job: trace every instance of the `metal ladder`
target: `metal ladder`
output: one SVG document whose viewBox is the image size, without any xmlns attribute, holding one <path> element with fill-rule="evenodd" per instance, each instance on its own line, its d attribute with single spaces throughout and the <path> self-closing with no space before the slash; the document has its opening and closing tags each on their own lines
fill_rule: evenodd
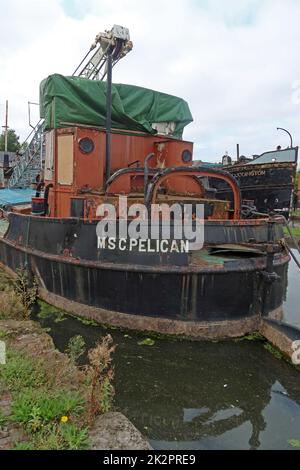
<svg viewBox="0 0 300 470">
<path fill-rule="evenodd" d="M 113 61 L 113 66 L 122 58 L 133 49 L 132 42 L 130 41 L 129 30 L 121 26 L 114 25 L 112 30 L 99 33 L 95 39 L 89 50 L 72 75 L 93 80 L 104 80 L 107 72 L 107 54 L 111 52 Z M 8 181 L 8 188 L 20 188 L 27 187 L 36 182 L 36 177 L 43 170 L 45 147 L 44 143 L 43 128 L 44 120 L 40 120 L 22 145 L 23 149 L 19 154 L 19 158 Z"/>
<path fill-rule="evenodd" d="M 8 188 L 21 188 L 30 186 L 30 184 L 35 183 L 36 177 L 40 172 L 42 168 L 44 157 L 43 126 L 44 120 L 40 120 L 38 124 L 33 129 L 23 144 L 17 158 L 18 158 L 17 162 L 14 167 L 12 174 L 8 181 Z"/>
</svg>

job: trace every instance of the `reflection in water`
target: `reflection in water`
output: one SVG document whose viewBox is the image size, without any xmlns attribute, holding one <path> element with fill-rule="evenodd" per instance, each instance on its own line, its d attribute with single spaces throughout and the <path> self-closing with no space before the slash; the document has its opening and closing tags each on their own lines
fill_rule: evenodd
<svg viewBox="0 0 300 470">
<path fill-rule="evenodd" d="M 300 373 L 286 362 L 277 360 L 265 350 L 261 342 L 245 341 L 229 341 L 220 343 L 195 342 L 172 340 L 156 340 L 154 346 L 137 346 L 141 336 L 133 333 L 125 334 L 117 330 L 107 330 L 101 327 L 85 326 L 76 320 L 69 317 L 63 321 L 56 323 L 51 318 L 40 320 L 43 326 L 51 327 L 51 333 L 58 349 L 64 351 L 70 337 L 79 334 L 83 336 L 88 347 L 92 347 L 101 336 L 109 332 L 118 346 L 115 355 L 115 381 L 116 395 L 115 404 L 151 442 L 152 446 L 157 449 L 290 449 L 289 439 L 300 439 Z M 289 289 L 286 306 L 286 321 L 300 321 L 294 313 L 300 301 L 299 292 L 295 287 L 295 276 L 299 276 L 291 265 L 289 276 Z"/>
<path fill-rule="evenodd" d="M 281 449 L 290 448 L 287 440 L 292 439 L 300 439 L 300 374 L 288 364 L 275 358 L 265 350 L 261 342 L 245 341 L 216 343 L 163 340 L 156 340 L 154 346 L 137 346 L 141 336 L 131 333 L 127 335 L 117 330 L 105 330 L 101 327 L 85 326 L 74 319 L 68 318 L 64 321 L 56 323 L 49 319 L 41 320 L 44 326 L 49 326 L 56 345 L 60 350 L 64 350 L 70 337 L 79 334 L 83 336 L 88 346 L 92 347 L 101 336 L 109 331 L 118 345 L 115 357 L 115 385 L 116 391 L 115 404 L 118 409 L 123 412 L 150 441 L 153 447 L 159 449 L 251 449 L 266 448 Z"/>
<path fill-rule="evenodd" d="M 289 264 L 287 298 L 284 304 L 284 316 L 283 320 L 288 323 L 297 327 L 300 328 L 300 311 L 299 307 L 300 297 L 299 289 L 300 281 L 300 273 L 299 269 L 293 259 L 292 259 Z M 298 258 L 299 260 L 296 250 L 293 250 Z"/>
<path fill-rule="evenodd" d="M 252 448 L 273 447 L 288 448 L 287 440 L 300 433 L 300 374 L 284 362 L 276 360 L 258 343 L 247 342 L 214 344 L 210 343 L 172 343 L 164 342 L 163 349 L 160 344 L 142 353 L 140 363 L 127 353 L 131 368 L 121 372 L 116 376 L 117 405 L 127 413 L 139 429 L 143 429 L 155 448 L 187 448 L 186 442 L 189 448 Z M 273 422 L 266 417 L 266 409 L 271 406 L 274 417 L 282 413 L 276 408 L 280 400 L 288 401 L 296 420 L 291 416 L 284 416 L 280 423 L 281 431 L 276 443 L 268 436 L 276 433 Z M 271 403 L 276 393 L 276 407 Z M 119 364 L 119 370 L 123 362 L 124 356 Z"/>
</svg>

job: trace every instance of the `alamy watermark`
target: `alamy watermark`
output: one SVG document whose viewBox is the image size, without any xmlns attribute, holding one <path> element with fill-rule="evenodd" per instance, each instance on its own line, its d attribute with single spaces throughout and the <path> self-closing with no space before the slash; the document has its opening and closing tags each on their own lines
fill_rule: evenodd
<svg viewBox="0 0 300 470">
<path fill-rule="evenodd" d="M 143 204 L 136 203 L 129 206 L 127 196 L 120 196 L 117 206 L 108 203 L 104 203 L 98 206 L 96 214 L 100 219 L 96 228 L 98 249 L 129 251 L 171 253 L 186 253 L 193 250 L 198 250 L 202 248 L 204 243 L 204 204 L 185 204 L 175 203 L 171 205 L 165 204 L 151 204 L 150 210 Z"/>
</svg>

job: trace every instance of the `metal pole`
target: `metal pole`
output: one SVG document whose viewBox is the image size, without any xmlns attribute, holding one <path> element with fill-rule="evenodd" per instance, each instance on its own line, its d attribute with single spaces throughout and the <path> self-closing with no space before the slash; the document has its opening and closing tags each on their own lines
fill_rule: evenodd
<svg viewBox="0 0 300 470">
<path fill-rule="evenodd" d="M 35 129 L 35 125 L 34 127 L 31 123 L 31 109 L 30 105 L 34 105 L 39 106 L 39 103 L 32 102 L 28 101 L 28 112 L 29 126 L 33 129 Z"/>
<path fill-rule="evenodd" d="M 154 153 L 149 153 L 151 154 L 148 154 L 145 160 L 144 167 L 144 203 L 146 203 L 146 199 L 148 186 L 148 180 L 149 170 L 148 163 L 150 160 L 150 159 L 154 157 Z"/>
<path fill-rule="evenodd" d="M 8 100 L 6 100 L 6 110 L 5 127 L 5 152 L 7 152 L 8 146 Z"/>
<path fill-rule="evenodd" d="M 40 167 L 42 171 L 43 168 L 43 131 L 41 128 L 40 144 Z"/>
<path fill-rule="evenodd" d="M 240 147 L 238 143 L 237 145 L 237 162 L 239 162 L 240 158 Z"/>
<path fill-rule="evenodd" d="M 29 126 L 32 127 L 31 124 L 31 118 L 30 107 L 30 103 L 28 100 L 28 118 Z"/>
<path fill-rule="evenodd" d="M 111 124 L 112 118 L 111 120 L 112 112 L 112 53 L 110 52 L 107 58 L 107 75 L 106 98 L 106 144 L 105 167 L 105 177 L 107 182 L 110 177 L 110 166 L 111 144 Z"/>
<path fill-rule="evenodd" d="M 290 139 L 290 144 L 291 142 L 290 148 L 293 148 L 293 139 L 291 133 L 287 130 L 283 128 L 279 127 L 278 126 L 277 130 L 281 130 L 285 132 L 289 135 Z"/>
</svg>

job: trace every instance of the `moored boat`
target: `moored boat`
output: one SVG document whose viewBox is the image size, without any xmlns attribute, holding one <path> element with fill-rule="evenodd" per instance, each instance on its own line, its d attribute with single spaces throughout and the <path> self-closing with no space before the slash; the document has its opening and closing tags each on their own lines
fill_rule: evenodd
<svg viewBox="0 0 300 470">
<path fill-rule="evenodd" d="M 291 147 L 284 149 L 279 148 L 272 151 L 265 152 L 252 158 L 241 157 L 234 163 L 228 155 L 223 156 L 223 162 L 214 166 L 224 169 L 232 174 L 237 180 L 240 186 L 244 210 L 251 218 L 251 213 L 255 211 L 266 214 L 274 214 L 281 215 L 288 219 L 294 208 L 295 194 L 295 183 L 297 170 L 298 156 L 298 147 Z M 220 199 L 233 199 L 228 187 L 222 182 L 211 179 L 210 184 L 216 191 L 216 197 Z M 195 162 L 196 165 L 200 163 Z"/>
<path fill-rule="evenodd" d="M 49 302 L 76 314 L 93 318 L 101 322 L 124 327 L 205 338 L 239 336 L 256 329 L 263 315 L 279 317 L 286 289 L 286 276 L 289 257 L 282 242 L 284 236 L 282 222 L 277 218 L 243 218 L 241 214 L 241 193 L 236 177 L 225 171 L 192 165 L 193 143 L 182 140 L 183 129 L 192 119 L 187 103 L 179 98 L 130 85 L 114 85 L 112 96 L 112 127 L 110 139 L 110 152 L 107 152 L 106 103 L 106 84 L 75 77 L 53 75 L 41 85 L 41 108 L 45 123 L 46 151 L 44 179 L 44 194 L 34 198 L 30 215 L 13 212 L 7 213 L 8 229 L 0 241 L 0 261 L 11 273 L 24 266 L 38 279 L 40 296 Z M 203 181 L 212 178 L 227 186 L 231 197 L 220 200 L 214 197 Z"/>
</svg>

